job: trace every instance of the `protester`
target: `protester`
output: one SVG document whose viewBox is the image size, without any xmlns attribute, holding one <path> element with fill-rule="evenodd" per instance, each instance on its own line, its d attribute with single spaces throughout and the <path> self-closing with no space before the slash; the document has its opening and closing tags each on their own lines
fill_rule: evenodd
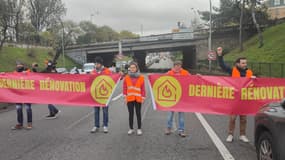
<svg viewBox="0 0 285 160">
<path fill-rule="evenodd" d="M 47 114 L 45 118 L 51 120 L 49 119 L 53 119 L 57 118 L 57 116 L 61 111 L 56 108 L 53 104 L 48 104 L 49 113 L 48 116 Z M 48 60 L 46 63 L 46 67 L 44 71 L 42 72 L 45 73 L 57 73 L 56 68 L 56 63 L 52 62 L 54 61 Z"/>
<path fill-rule="evenodd" d="M 116 64 L 114 63 L 113 62 L 110 68 L 109 66 L 109 70 L 113 73 L 116 73 Z"/>
<path fill-rule="evenodd" d="M 35 61 L 33 64 L 32 62 L 32 72 L 38 72 L 38 69 L 37 71 L 38 67 L 38 65 Z"/>
<path fill-rule="evenodd" d="M 187 76 L 191 74 L 186 70 L 182 68 L 182 61 L 175 61 L 174 64 L 173 68 L 165 74 L 172 75 L 178 75 Z M 178 112 L 178 128 L 179 136 L 184 137 L 186 137 L 184 125 L 184 112 Z M 174 112 L 172 111 L 170 111 L 168 115 L 167 126 L 165 133 L 166 135 L 170 135 L 172 130 L 173 120 Z"/>
<path fill-rule="evenodd" d="M 129 65 L 129 70 L 125 77 L 123 85 L 123 95 L 125 96 L 125 100 L 128 108 L 129 116 L 129 129 L 128 134 L 130 135 L 134 133 L 133 123 L 134 113 L 134 109 L 136 112 L 138 129 L 137 130 L 137 135 L 142 135 L 142 131 L 141 126 L 142 126 L 141 119 L 141 107 L 143 102 L 144 102 L 146 95 L 145 93 L 144 76 L 140 74 L 139 68 L 137 64 L 138 63 L 132 62 Z"/>
<path fill-rule="evenodd" d="M 222 53 L 223 51 L 222 47 L 218 47 L 217 50 L 219 64 L 222 69 L 233 77 L 241 77 L 256 78 L 251 70 L 247 68 L 247 59 L 244 57 L 239 58 L 235 61 L 235 65 L 232 68 L 226 65 L 224 62 Z M 247 119 L 246 115 L 239 115 L 240 121 L 240 135 L 239 139 L 244 142 L 249 142 L 248 138 L 246 136 L 246 127 Z M 231 142 L 233 141 L 233 137 L 235 126 L 235 121 L 237 117 L 237 115 L 232 115 L 230 116 L 229 125 L 228 136 L 226 140 L 227 142 Z"/>
<path fill-rule="evenodd" d="M 26 108 L 27 118 L 27 125 L 26 129 L 32 129 L 32 111 L 31 104 L 29 103 L 16 103 L 17 116 L 17 120 L 18 122 L 14 127 L 13 125 L 12 130 L 16 130 L 24 128 L 23 127 L 23 106 L 27 107 Z M 20 75 L 25 74 L 27 74 L 31 71 L 26 68 L 25 68 L 24 64 L 20 62 L 16 62 L 16 71 L 14 73 L 20 76 Z"/>
<path fill-rule="evenodd" d="M 106 75 L 110 75 L 111 73 L 111 71 L 107 68 L 103 66 L 103 59 L 100 57 L 95 57 L 95 69 L 90 73 L 92 74 L 99 75 L 103 74 Z M 95 106 L 94 109 L 94 126 L 91 130 L 91 131 L 89 132 L 94 133 L 98 131 L 99 131 L 100 125 L 100 106 Z M 103 113 L 103 131 L 104 133 L 108 133 L 108 106 L 104 106 L 102 107 Z"/>
</svg>

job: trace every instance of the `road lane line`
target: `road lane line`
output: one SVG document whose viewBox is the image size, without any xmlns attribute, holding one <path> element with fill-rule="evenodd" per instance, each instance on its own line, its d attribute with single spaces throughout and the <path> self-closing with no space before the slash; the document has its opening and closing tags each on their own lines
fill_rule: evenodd
<svg viewBox="0 0 285 160">
<path fill-rule="evenodd" d="M 203 114 L 197 113 L 195 113 L 195 114 L 201 123 L 216 146 L 220 153 L 224 159 L 225 160 L 234 160 L 234 158 L 229 151 L 222 142 L 216 134 L 214 130 L 213 130 L 205 119 L 202 115 Z"/>
<path fill-rule="evenodd" d="M 141 105 L 147 106 L 143 108 L 147 108 L 143 111 L 143 113 L 141 121 L 143 122 L 144 119 L 148 110 L 150 107 L 147 107 L 150 105 L 146 105 L 145 103 Z"/>
<path fill-rule="evenodd" d="M 121 92 L 120 94 L 114 97 L 114 99 L 113 97 L 111 101 L 115 101 L 119 99 L 124 96 Z"/>
<path fill-rule="evenodd" d="M 65 129 L 69 130 L 70 129 L 77 125 L 82 121 L 86 119 L 92 115 L 93 113 L 94 112 L 90 112 L 78 120 L 74 122 L 66 128 Z"/>
</svg>

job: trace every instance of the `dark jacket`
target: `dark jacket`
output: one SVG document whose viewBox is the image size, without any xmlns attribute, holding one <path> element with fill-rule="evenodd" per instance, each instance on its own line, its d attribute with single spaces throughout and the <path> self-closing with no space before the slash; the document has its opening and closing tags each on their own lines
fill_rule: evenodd
<svg viewBox="0 0 285 160">
<path fill-rule="evenodd" d="M 218 61 L 221 68 L 230 75 L 232 75 L 232 72 L 233 68 L 228 66 L 229 65 L 225 64 L 223 57 L 224 56 L 218 56 Z M 237 69 L 238 69 L 240 73 L 240 77 L 246 77 L 246 73 L 248 69 L 247 68 L 245 69 L 241 69 L 237 67 Z"/>
<path fill-rule="evenodd" d="M 33 67 L 32 70 L 32 72 L 37 72 L 37 69 Z"/>
<path fill-rule="evenodd" d="M 47 67 L 46 69 L 41 72 L 43 73 L 57 73 L 56 69 L 51 67 Z"/>
</svg>

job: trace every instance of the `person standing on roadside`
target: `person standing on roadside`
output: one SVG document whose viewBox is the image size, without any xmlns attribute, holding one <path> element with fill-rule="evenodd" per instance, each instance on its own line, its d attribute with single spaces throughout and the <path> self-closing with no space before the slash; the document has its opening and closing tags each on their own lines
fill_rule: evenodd
<svg viewBox="0 0 285 160">
<path fill-rule="evenodd" d="M 108 133 L 108 108 L 110 107 L 106 106 L 101 107 L 99 106 L 95 106 L 94 109 L 94 126 L 91 130 L 91 131 L 89 132 L 94 133 L 98 131 L 99 131 L 100 125 L 100 108 L 102 108 L 103 112 L 103 131 L 104 133 Z M 90 73 L 92 74 L 99 75 L 103 74 L 106 75 L 110 75 L 111 73 L 111 71 L 107 68 L 103 66 L 103 59 L 100 57 L 95 57 L 95 69 Z"/>
<path fill-rule="evenodd" d="M 57 118 L 57 116 L 61 111 L 56 108 L 53 104 L 48 104 L 49 113 L 50 114 L 46 115 L 45 119 L 49 119 L 48 120 Z M 54 62 L 50 60 L 48 60 L 46 64 L 46 68 L 45 69 L 42 73 L 57 73 L 56 68 L 56 66 Z"/>
<path fill-rule="evenodd" d="M 33 64 L 32 62 L 32 72 L 38 72 L 38 65 L 35 61 Z"/>
<path fill-rule="evenodd" d="M 182 68 L 182 61 L 178 60 L 174 62 L 174 65 L 172 69 L 165 74 L 170 75 L 178 75 L 187 76 L 191 75 L 188 71 Z M 186 137 L 184 125 L 184 112 L 178 112 L 178 131 L 179 136 L 184 137 Z M 168 115 L 167 126 L 166 130 L 165 131 L 165 135 L 170 135 L 171 133 L 173 123 L 174 111 L 170 111 Z"/>
<path fill-rule="evenodd" d="M 32 112 L 31 103 L 16 103 L 17 117 L 17 124 L 10 129 L 14 130 L 18 130 L 23 128 L 23 106 L 27 107 L 26 108 L 27 118 L 27 125 L 26 129 L 32 129 Z M 16 62 L 16 71 L 14 73 L 20 76 L 20 75 L 25 74 L 29 74 L 30 71 L 26 68 L 25 68 L 23 63 L 19 62 Z"/>
<path fill-rule="evenodd" d="M 247 66 L 247 60 L 245 57 L 241 57 L 237 59 L 236 58 L 235 65 L 232 67 L 230 67 L 225 64 L 223 58 L 223 53 L 222 55 L 223 50 L 222 47 L 218 47 L 217 49 L 218 61 L 220 66 L 224 71 L 228 73 L 233 77 L 237 78 L 239 77 L 256 78 L 253 74 L 252 70 L 248 69 Z M 240 135 L 239 139 L 244 142 L 249 142 L 249 141 L 246 135 L 246 127 L 247 119 L 246 115 L 230 115 L 229 122 L 228 136 L 226 140 L 227 142 L 231 142 L 233 141 L 233 137 L 235 126 L 235 122 L 237 117 L 239 116 L 240 120 Z"/>
<path fill-rule="evenodd" d="M 144 76 L 140 74 L 138 64 L 132 61 L 129 65 L 129 70 L 127 74 L 125 75 L 123 85 L 123 93 L 128 108 L 129 116 L 129 128 L 128 135 L 130 135 L 134 133 L 133 122 L 134 115 L 134 111 L 136 112 L 138 129 L 137 130 L 137 135 L 142 135 L 142 131 L 141 126 L 142 128 L 141 117 L 141 108 L 146 96 Z"/>
</svg>

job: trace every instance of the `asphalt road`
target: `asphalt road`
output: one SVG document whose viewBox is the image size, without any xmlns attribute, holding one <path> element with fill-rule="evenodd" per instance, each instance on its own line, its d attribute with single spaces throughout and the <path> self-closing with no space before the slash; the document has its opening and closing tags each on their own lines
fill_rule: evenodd
<svg viewBox="0 0 285 160">
<path fill-rule="evenodd" d="M 16 124 L 16 111 L 14 110 L 0 113 L 0 160 L 98 160 L 157 160 L 161 159 L 166 160 L 221 160 L 225 159 L 248 160 L 255 160 L 256 156 L 255 149 L 253 145 L 253 117 L 248 117 L 247 133 L 250 139 L 250 143 L 244 143 L 238 140 L 238 124 L 236 129 L 235 140 L 232 144 L 225 142 L 227 134 L 228 116 L 212 115 L 203 115 L 206 121 L 216 134 L 221 143 L 218 146 L 205 129 L 195 113 L 185 113 L 185 128 L 188 135 L 185 139 L 180 137 L 175 133 L 168 136 L 163 134 L 166 126 L 167 112 L 155 111 L 152 108 L 150 99 L 147 99 L 143 105 L 142 112 L 143 136 L 131 135 L 127 135 L 128 127 L 128 116 L 127 109 L 122 99 L 116 101 L 111 102 L 109 110 L 109 133 L 106 134 L 101 131 L 92 135 L 89 131 L 93 126 L 93 108 L 81 106 L 74 107 L 57 105 L 61 112 L 58 118 L 53 120 L 45 120 L 44 117 L 48 112 L 47 105 L 33 105 L 33 130 L 11 130 L 10 127 Z M 225 147 L 231 158 L 224 158 L 221 152 L 221 144 Z M 113 95 L 117 95 L 121 93 L 120 87 Z"/>
</svg>

